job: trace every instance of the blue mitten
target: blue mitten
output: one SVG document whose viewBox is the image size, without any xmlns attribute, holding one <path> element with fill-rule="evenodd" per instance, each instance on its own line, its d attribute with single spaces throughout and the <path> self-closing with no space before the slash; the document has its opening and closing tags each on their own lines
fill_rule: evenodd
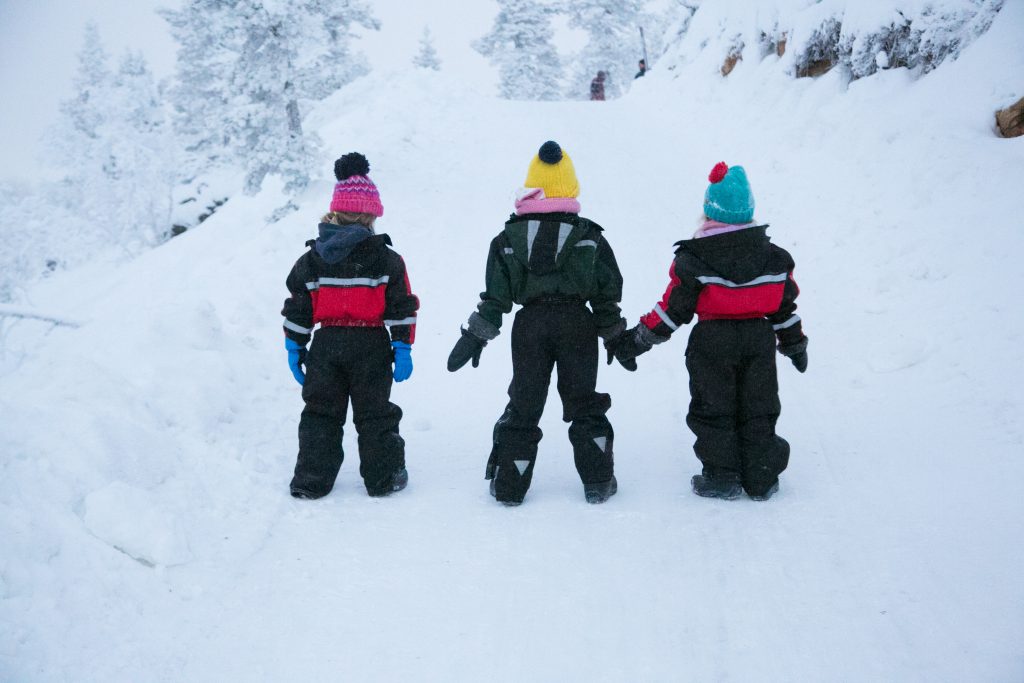
<svg viewBox="0 0 1024 683">
<path fill-rule="evenodd" d="M 411 376 L 413 369 L 413 365 L 411 357 L 411 345 L 407 343 L 399 341 L 393 341 L 392 346 L 394 353 L 394 366 L 393 377 L 396 382 L 403 382 Z"/>
<path fill-rule="evenodd" d="M 305 364 L 307 350 L 306 347 L 286 337 L 285 342 L 285 347 L 288 353 L 288 363 L 292 373 L 296 380 L 300 385 L 304 384 L 305 375 L 303 368 Z"/>
</svg>

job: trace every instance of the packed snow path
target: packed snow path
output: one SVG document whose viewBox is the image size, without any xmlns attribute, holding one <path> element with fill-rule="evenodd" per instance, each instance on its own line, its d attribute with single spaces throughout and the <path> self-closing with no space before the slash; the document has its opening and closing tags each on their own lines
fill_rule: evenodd
<svg viewBox="0 0 1024 683">
<path fill-rule="evenodd" d="M 393 391 L 403 410 L 410 488 L 387 499 L 370 499 L 362 488 L 351 421 L 345 434 L 346 461 L 333 494 L 317 502 L 288 497 L 301 397 L 286 365 L 279 327 L 284 278 L 331 196 L 327 177 L 300 198 L 301 210 L 272 225 L 264 218 L 285 200 L 270 188 L 256 198 L 237 197 L 201 227 L 120 268 L 99 264 L 45 283 L 32 295 L 38 308 L 83 322 L 77 329 L 24 321 L 8 331 L 0 401 L 0 680 L 401 680 L 520 681 L 803 680 L 1000 681 L 1024 676 L 1024 548 L 1021 544 L 1024 504 L 1013 488 L 1022 477 L 1022 318 L 1017 297 L 1021 234 L 1017 223 L 1024 145 L 992 137 L 985 103 L 1022 65 L 1017 4 L 964 57 L 915 84 L 898 71 L 843 87 L 838 75 L 795 82 L 765 64 L 737 70 L 726 88 L 701 75 L 675 81 L 654 71 L 626 100 L 601 103 L 516 103 L 482 98 L 440 75 L 401 73 L 360 81 L 319 108 L 310 123 L 337 153 L 356 149 L 368 155 L 386 209 L 378 228 L 392 235 L 422 302 L 413 378 Z M 602 366 L 599 388 L 612 394 L 619 493 L 602 507 L 585 504 L 555 395 L 549 399 L 534 485 L 521 508 L 506 509 L 489 498 L 483 473 L 493 423 L 505 403 L 510 370 L 507 331 L 484 350 L 481 367 L 447 374 L 444 360 L 481 288 L 486 247 L 506 217 L 531 155 L 547 138 L 561 141 L 577 165 L 584 214 L 604 225 L 626 279 L 624 309 L 631 323 L 661 297 L 675 241 L 692 233 L 709 169 L 719 160 L 746 165 L 769 234 L 795 255 L 811 364 L 805 376 L 779 358 L 783 415 L 778 428 L 794 449 L 778 495 L 769 502 L 699 500 L 687 484 L 698 468 L 686 426 L 685 329 L 643 358 L 636 374 Z"/>
</svg>

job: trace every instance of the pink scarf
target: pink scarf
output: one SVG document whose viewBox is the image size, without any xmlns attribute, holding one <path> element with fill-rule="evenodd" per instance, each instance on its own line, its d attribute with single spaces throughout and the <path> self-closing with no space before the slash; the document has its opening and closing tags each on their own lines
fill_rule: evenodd
<svg viewBox="0 0 1024 683">
<path fill-rule="evenodd" d="M 758 225 L 760 223 L 752 222 L 741 224 L 729 224 L 707 219 L 703 223 L 694 234 L 693 238 L 701 238 L 731 232 L 737 231 Z"/>
<path fill-rule="evenodd" d="M 550 213 L 561 212 L 578 214 L 581 208 L 579 202 L 574 198 L 547 198 L 541 188 L 524 188 L 517 193 L 515 204 L 515 215 L 521 215 L 533 213 Z"/>
</svg>

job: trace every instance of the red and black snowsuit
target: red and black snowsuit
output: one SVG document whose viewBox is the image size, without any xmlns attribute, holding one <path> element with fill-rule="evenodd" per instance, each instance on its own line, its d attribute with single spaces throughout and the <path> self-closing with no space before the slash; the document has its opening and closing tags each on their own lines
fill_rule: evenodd
<svg viewBox="0 0 1024 683">
<path fill-rule="evenodd" d="M 392 243 L 387 235 L 371 235 L 368 230 L 358 243 L 333 252 L 326 251 L 328 261 L 318 251 L 318 240 L 306 242 L 311 249 L 296 262 L 285 282 L 291 294 L 284 304 L 284 334 L 303 346 L 309 342 L 314 327 L 319 325 L 307 355 L 303 391 L 304 407 L 299 424 L 299 452 L 291 490 L 302 490 L 318 496 L 330 493 L 343 460 L 342 435 L 350 398 L 358 437 L 360 473 L 372 495 L 397 471 L 405 466 L 404 441 L 398 433 L 402 410 L 389 400 L 393 378 L 391 340 L 413 343 L 419 299 L 412 294 L 403 258 L 388 247 Z M 321 234 L 338 228 L 321 224 Z"/>
<path fill-rule="evenodd" d="M 698 322 L 691 332 L 685 357 L 690 377 L 691 402 L 686 422 L 697 438 L 694 448 L 707 474 L 739 473 L 747 492 L 755 496 L 768 490 L 788 464 L 789 444 L 774 432 L 781 407 L 778 394 L 775 349 L 788 356 L 804 352 L 807 342 L 795 304 L 799 290 L 793 277 L 794 261 L 788 252 L 770 242 L 764 224 L 726 233 L 679 242 L 669 274 L 671 280 L 663 298 L 640 322 L 662 341 L 697 315 Z"/>
</svg>

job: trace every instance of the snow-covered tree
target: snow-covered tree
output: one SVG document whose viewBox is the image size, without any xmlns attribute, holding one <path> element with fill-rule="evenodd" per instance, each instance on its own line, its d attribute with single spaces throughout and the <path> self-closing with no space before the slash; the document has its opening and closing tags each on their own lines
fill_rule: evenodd
<svg viewBox="0 0 1024 683">
<path fill-rule="evenodd" d="M 246 193 L 258 192 L 267 174 L 281 175 L 287 191 L 297 191 L 306 185 L 319 141 L 303 129 L 300 102 L 324 98 L 369 70 L 364 57 L 350 52 L 353 26 L 379 29 L 379 23 L 361 0 L 187 0 L 181 9 L 162 12 L 179 44 L 177 83 L 173 91 L 178 131 L 188 138 L 188 150 L 195 156 L 191 166 L 198 170 L 209 164 L 228 163 L 244 167 Z"/>
<path fill-rule="evenodd" d="M 129 231 L 146 243 L 155 243 L 169 232 L 173 188 L 179 177 L 173 136 L 165 104 L 154 77 L 140 52 L 127 52 L 122 58 L 112 83 L 110 98 L 116 113 L 110 119 L 108 175 L 118 198 L 111 214 L 122 231 Z"/>
<path fill-rule="evenodd" d="M 42 217 L 50 212 L 40 206 L 41 198 L 25 185 L 11 181 L 0 181 L 0 265 L 0 304 L 17 300 L 23 287 L 42 272 L 46 245 L 45 235 L 39 232 Z"/>
<path fill-rule="evenodd" d="M 114 113 L 111 101 L 112 74 L 110 68 L 110 58 L 103 46 L 96 25 L 91 23 L 85 28 L 82 48 L 78 54 L 78 66 L 72 83 L 73 95 L 59 104 L 60 117 L 47 138 L 48 160 L 64 177 L 64 185 L 81 188 L 81 199 L 76 203 L 79 215 L 85 218 L 102 215 L 105 201 L 105 182 L 110 164 L 108 144 L 109 122 Z"/>
<path fill-rule="evenodd" d="M 63 178 L 51 199 L 58 202 L 74 216 L 80 236 L 89 236 L 95 244 L 117 244 L 130 251 L 140 246 L 153 244 L 167 232 L 175 170 L 172 143 L 162 101 L 152 74 L 140 54 L 127 53 L 113 73 L 94 25 L 86 28 L 84 45 L 79 55 L 79 66 L 74 81 L 74 95 L 60 104 L 61 117 L 48 138 L 49 162 L 59 170 Z"/>
<path fill-rule="evenodd" d="M 212 166 L 230 163 L 227 146 L 229 142 L 228 131 L 224 123 L 232 96 L 227 88 L 235 68 L 234 61 L 227 58 L 226 52 L 237 44 L 237 36 L 228 32 L 230 7 L 228 3 L 209 2 L 200 7 L 191 2 L 180 10 L 161 12 L 178 44 L 175 80 L 168 93 L 173 112 L 173 126 L 184 151 L 182 170 L 188 180 Z M 223 31 L 212 30 L 213 26 L 225 27 Z"/>
<path fill-rule="evenodd" d="M 643 25 L 649 62 L 648 69 L 653 68 L 668 47 L 680 41 L 685 34 L 694 15 L 699 8 L 700 0 L 674 0 L 665 7 L 657 11 L 647 11 L 640 17 L 642 27 Z"/>
<path fill-rule="evenodd" d="M 413 57 L 413 64 L 418 67 L 439 71 L 441 66 L 440 60 L 434 47 L 432 38 L 429 27 L 425 27 L 423 34 L 420 40 L 420 47 L 419 52 Z"/>
<path fill-rule="evenodd" d="M 85 28 L 82 48 L 78 55 L 78 65 L 73 81 L 74 97 L 60 103 L 60 111 L 73 134 L 89 140 L 97 139 L 99 126 L 104 119 L 109 108 L 105 100 L 110 83 L 110 75 L 109 57 L 101 42 L 97 26 L 93 23 L 88 23 Z"/>
<path fill-rule="evenodd" d="M 568 5 L 569 27 L 587 31 L 588 41 L 575 60 L 568 93 L 570 97 L 585 99 L 589 96 L 589 84 L 599 71 L 605 71 L 605 95 L 609 98 L 618 96 L 633 78 L 643 55 L 639 32 L 642 5 L 641 0 L 572 0 Z"/>
<path fill-rule="evenodd" d="M 533 0 L 498 0 L 499 11 L 491 31 L 473 44 L 474 48 L 498 67 L 500 76 L 500 94 L 507 99 L 548 100 L 559 99 L 562 74 L 562 64 L 553 43 L 553 31 L 551 20 L 554 10 L 550 7 Z"/>
</svg>

